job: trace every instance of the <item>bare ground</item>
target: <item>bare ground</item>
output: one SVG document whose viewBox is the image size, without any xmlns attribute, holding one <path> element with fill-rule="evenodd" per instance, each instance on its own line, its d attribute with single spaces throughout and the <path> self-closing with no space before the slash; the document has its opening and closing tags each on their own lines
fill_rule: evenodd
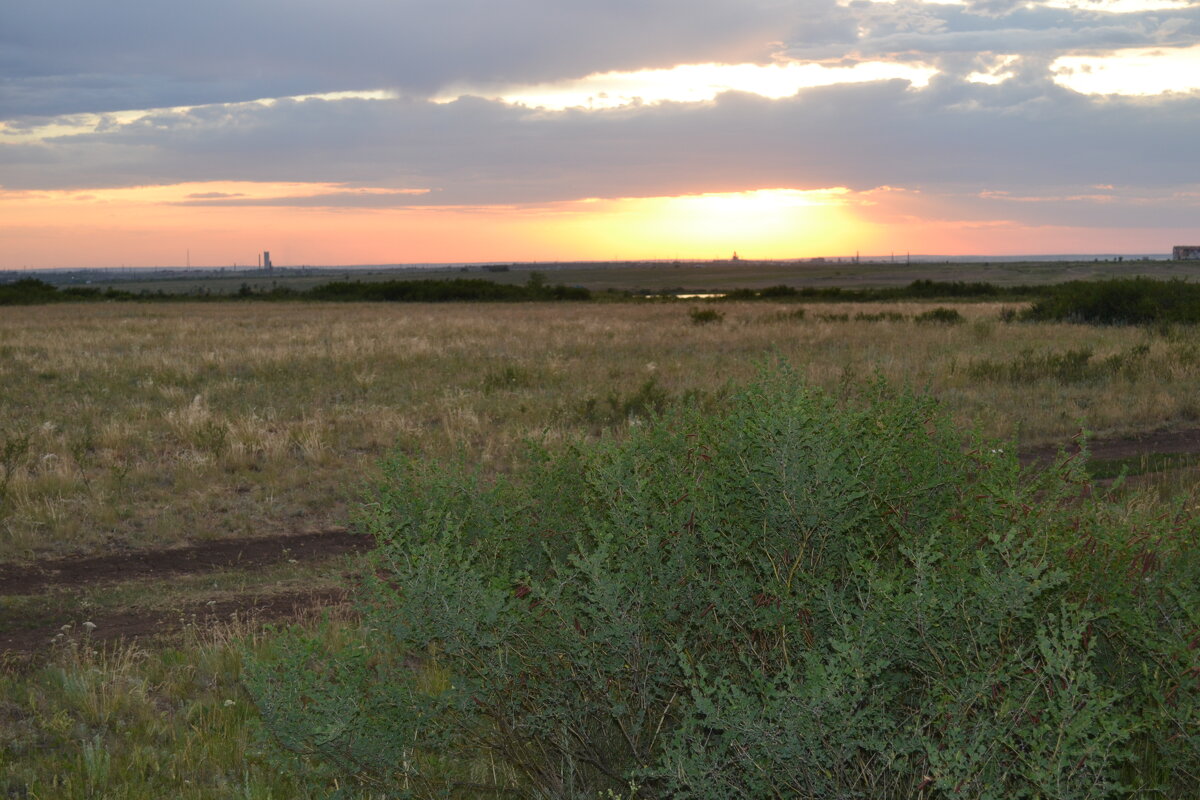
<svg viewBox="0 0 1200 800">
<path fill-rule="evenodd" d="M 250 569 L 289 560 L 299 561 L 315 561 L 369 549 L 372 544 L 370 537 L 352 533 L 342 527 L 323 531 L 275 536 L 220 539 L 171 549 L 128 551 L 93 557 L 71 557 L 42 560 L 20 565 L 0 565 L 0 595 L 26 595 L 61 587 L 74 587 L 102 582 L 116 582 L 142 578 L 158 578 L 223 569 Z"/>
<path fill-rule="evenodd" d="M 293 618 L 316 608 L 344 603 L 345 589 L 248 593 L 167 610 L 99 610 L 87 615 L 71 613 L 72 622 L 64 632 L 64 614 L 48 607 L 45 614 L 4 606 L 4 596 L 27 596 L 74 590 L 100 583 L 116 583 L 132 580 L 168 580 L 177 576 L 221 570 L 253 570 L 286 561 L 315 562 L 370 549 L 374 542 L 370 537 L 335 528 L 319 532 L 216 540 L 168 549 L 131 551 L 100 556 L 47 559 L 25 564 L 0 566 L 0 660 L 23 661 L 34 655 L 51 651 L 64 637 L 85 637 L 97 644 L 173 634 L 190 624 L 204 626 L 236 619 L 263 622 Z M 81 625 L 90 621 L 96 627 L 88 633 Z"/>
<path fill-rule="evenodd" d="M 78 643 L 81 639 L 99 646 L 125 641 L 157 637 L 177 633 L 189 625 L 205 627 L 233 621 L 262 623 L 277 620 L 294 618 L 322 607 L 334 607 L 345 602 L 346 590 L 338 588 L 315 591 L 297 591 L 269 594 L 241 595 L 219 601 L 188 605 L 171 611 L 136 611 L 106 612 L 99 616 L 66 625 L 36 621 L 32 625 L 12 626 L 0 614 L 0 663 L 27 661 L 30 657 L 52 651 L 56 645 L 63 645 L 69 637 Z M 95 627 L 89 630 L 84 622 L 91 622 Z"/>
<path fill-rule="evenodd" d="M 1118 460 L 1154 454 L 1173 455 L 1191 455 L 1200 453 L 1200 429 L 1153 431 L 1127 437 L 1087 441 L 1087 447 L 1092 460 Z M 1026 450 L 1021 453 L 1021 461 L 1026 464 L 1050 461 L 1061 448 L 1069 454 L 1080 451 L 1080 442 L 1072 441 L 1064 444 L 1044 446 Z"/>
</svg>

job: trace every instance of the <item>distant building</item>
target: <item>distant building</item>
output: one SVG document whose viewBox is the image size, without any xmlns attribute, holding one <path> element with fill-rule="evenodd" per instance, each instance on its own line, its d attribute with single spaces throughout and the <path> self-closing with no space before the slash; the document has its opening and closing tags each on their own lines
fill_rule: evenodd
<svg viewBox="0 0 1200 800">
<path fill-rule="evenodd" d="M 1173 249 L 1173 260 L 1200 260 L 1200 245 L 1194 246 L 1175 246 Z"/>
<path fill-rule="evenodd" d="M 270 255 L 269 251 L 263 251 L 263 267 L 264 271 L 268 272 L 272 272 L 273 267 L 271 262 Z"/>
</svg>

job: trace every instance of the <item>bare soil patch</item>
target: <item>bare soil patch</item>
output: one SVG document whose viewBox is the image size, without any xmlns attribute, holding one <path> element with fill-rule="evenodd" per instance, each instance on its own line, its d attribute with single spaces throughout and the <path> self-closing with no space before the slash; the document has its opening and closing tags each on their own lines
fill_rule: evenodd
<svg viewBox="0 0 1200 800">
<path fill-rule="evenodd" d="M 1167 455 L 1187 455 L 1200 454 L 1200 429 L 1153 431 L 1127 437 L 1091 440 L 1087 444 L 1091 460 L 1112 461 L 1156 454 Z M 1056 456 L 1060 449 L 1069 454 L 1080 452 L 1080 444 L 1077 440 L 1062 444 L 1050 445 L 1025 450 L 1021 454 L 1021 461 L 1026 464 L 1048 462 Z"/>
<path fill-rule="evenodd" d="M 157 578 L 224 569 L 249 569 L 288 560 L 315 561 L 370 549 L 374 541 L 368 536 L 352 533 L 342 527 L 323 531 L 265 537 L 254 537 L 214 540 L 177 548 L 130 551 L 90 557 L 72 557 L 42 560 L 22 565 L 0 565 L 0 595 L 27 595 L 54 588 L 146 578 Z"/>
<path fill-rule="evenodd" d="M 171 611 L 138 611 L 106 612 L 92 618 L 14 628 L 0 624 L 0 655 L 21 660 L 36 654 L 48 651 L 68 637 L 100 645 L 173 634 L 190 625 L 205 627 L 233 621 L 245 622 L 249 621 L 266 622 L 297 617 L 318 608 L 336 606 L 345 602 L 347 593 L 345 589 L 333 588 L 324 590 L 242 595 L 204 603 L 191 604 Z M 88 622 L 95 626 L 89 630 L 83 625 Z"/>
</svg>

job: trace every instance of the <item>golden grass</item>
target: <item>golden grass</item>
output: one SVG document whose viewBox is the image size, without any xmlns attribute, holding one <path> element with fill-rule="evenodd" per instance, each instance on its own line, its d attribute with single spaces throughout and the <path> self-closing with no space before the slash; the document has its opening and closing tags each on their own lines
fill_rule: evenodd
<svg viewBox="0 0 1200 800">
<path fill-rule="evenodd" d="M 721 304 L 723 323 L 694 326 L 685 303 L 619 304 L 286 304 L 76 305 L 6 308 L 0 318 L 0 446 L 27 435 L 30 446 L 11 464 L 0 512 L 0 558 L 7 560 L 114 546 L 158 546 L 199 538 L 310 529 L 341 522 L 378 457 L 395 445 L 434 457 L 465 446 L 494 469 L 505 469 L 518 443 L 530 436 L 557 439 L 624 423 L 621 410 L 653 379 L 653 391 L 675 399 L 689 392 L 710 393 L 749 377 L 764 358 L 784 357 L 810 380 L 827 388 L 878 372 L 893 381 L 929 388 L 962 424 L 1029 444 L 1070 437 L 1082 426 L 1106 434 L 1188 423 L 1199 416 L 1200 352 L 1183 337 L 1153 335 L 1139 329 L 999 322 L 1000 304 L 959 304 L 963 325 L 918 325 L 910 317 L 936 304 Z M 1046 377 L 1026 381 L 980 373 L 979 363 L 1006 364 L 1033 355 L 1088 348 L 1097 362 L 1140 346 L 1148 348 L 1132 365 L 1077 381 Z M 904 313 L 907 321 L 853 321 L 857 313 Z M 783 316 L 798 307 L 807 311 L 802 321 Z"/>
</svg>

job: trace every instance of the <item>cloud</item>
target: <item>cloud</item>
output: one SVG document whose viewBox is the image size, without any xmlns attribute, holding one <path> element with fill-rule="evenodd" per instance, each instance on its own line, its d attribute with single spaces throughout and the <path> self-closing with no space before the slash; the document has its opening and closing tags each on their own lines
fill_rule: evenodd
<svg viewBox="0 0 1200 800">
<path fill-rule="evenodd" d="M 469 97 L 444 105 L 406 99 L 315 101 L 209 108 L 153 115 L 108 132 L 18 146 L 19 157 L 3 159 L 10 146 L 0 146 L 7 189 L 72 189 L 221 180 L 334 183 L 347 189 L 301 197 L 190 197 L 189 204 L 309 206 L 373 208 L 538 203 L 589 198 L 653 196 L 780 187 L 808 189 L 842 185 L 861 192 L 886 184 L 951 198 L 963 207 L 1026 220 L 1075 218 L 1079 208 L 1106 220 L 1109 210 L 1080 197 L 1097 184 L 1121 185 L 1133 196 L 1180 192 L 1193 184 L 1194 132 L 1200 125 L 1200 96 L 1094 100 L 1057 87 L 1009 81 L 996 86 L 953 82 L 916 92 L 900 81 L 806 89 L 792 98 L 775 100 L 729 92 L 711 103 L 675 103 L 601 111 L 542 112 Z M 1196 199 L 1153 205 L 1124 204 L 1148 221 L 1196 213 Z M 980 196 L 980 190 L 1028 195 L 1047 193 L 1061 199 L 1038 207 L 998 195 Z"/>
<path fill-rule="evenodd" d="M 232 194 L 217 192 L 188 194 L 185 200 L 172 203 L 173 205 L 199 207 L 273 207 L 296 208 L 339 208 L 382 209 L 412 206 L 415 199 L 429 192 L 424 190 L 357 189 L 353 190 L 267 197 L 252 197 L 242 193 Z"/>
<path fill-rule="evenodd" d="M 35 3 L 7 3 L 0 13 L 0 106 L 7 116 L 48 115 L 229 102 L 341 90 L 391 88 L 425 97 L 451 84 L 495 81 L 527 84 L 582 76 L 598 71 L 664 67 L 706 61 L 766 61 L 775 42 L 809 6 L 830 5 L 830 0 L 653 0 L 611 0 L 601 3 L 554 0 L 345 0 L 336 4 L 323 0 L 210 0 L 204 3 L 148 3 L 137 0 L 39 0 Z"/>
<path fill-rule="evenodd" d="M 853 35 L 823 39 L 799 37 L 791 40 L 784 54 L 798 59 L 825 59 L 851 56 L 865 59 L 927 57 L 940 54 L 969 53 L 1052 55 L 1076 52 L 1106 52 L 1124 48 L 1156 46 L 1183 47 L 1200 42 L 1200 6 L 1168 11 L 1153 11 L 1118 14 L 1026 4 L 1013 5 L 1010 11 L 999 16 L 979 14 L 971 6 L 939 5 L 903 0 L 894 4 L 858 2 L 836 12 L 854 19 Z"/>
</svg>

